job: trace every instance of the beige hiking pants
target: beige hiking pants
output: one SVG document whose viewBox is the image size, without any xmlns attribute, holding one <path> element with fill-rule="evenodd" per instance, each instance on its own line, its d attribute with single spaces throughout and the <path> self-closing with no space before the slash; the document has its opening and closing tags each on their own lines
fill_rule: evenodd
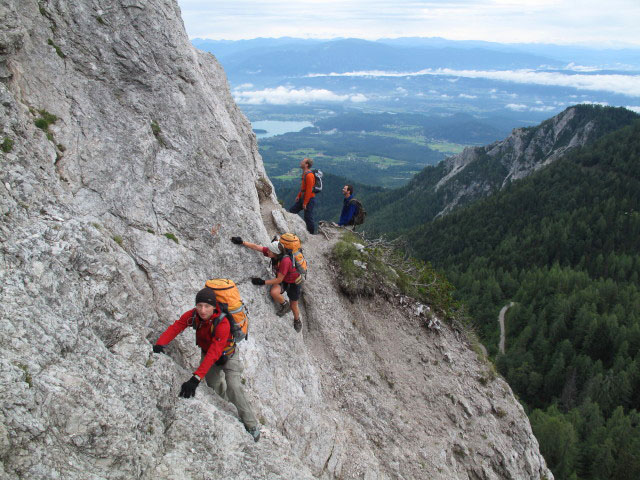
<svg viewBox="0 0 640 480">
<path fill-rule="evenodd" d="M 218 395 L 234 404 L 237 408 L 239 417 L 247 429 L 254 429 L 257 425 L 257 421 L 250 405 L 245 396 L 241 381 L 241 375 L 243 370 L 243 366 L 239 359 L 238 347 L 236 345 L 236 353 L 228 360 L 224 366 L 214 365 L 211 367 L 205 377 L 208 386 L 214 389 Z M 203 352 L 201 360 L 205 357 Z"/>
</svg>

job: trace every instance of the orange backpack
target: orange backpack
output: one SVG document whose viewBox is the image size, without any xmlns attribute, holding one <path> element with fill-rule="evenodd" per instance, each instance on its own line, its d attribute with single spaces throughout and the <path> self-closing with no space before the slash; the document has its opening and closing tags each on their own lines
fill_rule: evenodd
<svg viewBox="0 0 640 480">
<path fill-rule="evenodd" d="M 235 283 L 229 279 L 211 279 L 206 281 L 205 286 L 214 290 L 217 301 L 223 313 L 227 315 L 231 328 L 231 332 L 236 343 L 248 338 L 249 319 L 238 289 Z"/>
<path fill-rule="evenodd" d="M 279 242 L 282 246 L 286 255 L 290 256 L 299 276 L 295 283 L 299 284 L 303 282 L 306 278 L 308 266 L 307 262 L 304 257 L 302 252 L 301 243 L 298 237 L 292 233 L 285 233 L 279 238 Z"/>
</svg>

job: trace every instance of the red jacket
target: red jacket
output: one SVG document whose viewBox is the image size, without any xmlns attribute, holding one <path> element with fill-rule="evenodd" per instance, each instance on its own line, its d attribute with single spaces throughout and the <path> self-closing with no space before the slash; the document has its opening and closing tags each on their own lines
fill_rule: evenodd
<svg viewBox="0 0 640 480">
<path fill-rule="evenodd" d="M 220 321 L 211 336 L 211 326 L 215 319 L 220 314 L 220 310 L 217 305 L 212 316 L 209 321 L 201 321 L 196 312 L 196 317 L 195 321 L 201 323 L 196 331 L 196 343 L 206 354 L 200 365 L 194 374 L 203 379 L 211 367 L 222 355 L 226 347 L 233 343 L 229 321 L 226 316 Z M 192 319 L 196 310 L 195 308 L 186 312 L 175 322 L 161 335 L 156 343 L 163 346 L 167 345 L 179 334 L 192 324 Z"/>
<path fill-rule="evenodd" d="M 305 208 L 311 198 L 315 197 L 315 193 L 313 192 L 313 188 L 315 185 L 315 176 L 311 170 L 302 173 L 302 178 L 301 187 L 299 192 L 296 198 L 296 201 L 302 197 L 303 199 L 303 205 Z M 308 175 L 311 174 L 311 176 Z"/>
<path fill-rule="evenodd" d="M 283 276 L 283 282 L 291 284 L 296 282 L 296 281 L 300 275 L 297 270 L 289 256 L 284 256 L 280 261 L 274 264 L 275 260 L 273 258 L 272 267 L 277 278 L 277 273 L 281 273 Z M 263 247 L 262 250 L 264 256 L 269 258 L 269 250 L 267 247 Z"/>
</svg>

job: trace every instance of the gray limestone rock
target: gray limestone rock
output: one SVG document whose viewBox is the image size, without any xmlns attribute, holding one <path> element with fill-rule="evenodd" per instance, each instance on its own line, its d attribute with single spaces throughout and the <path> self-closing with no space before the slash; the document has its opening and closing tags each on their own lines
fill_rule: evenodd
<svg viewBox="0 0 640 480">
<path fill-rule="evenodd" d="M 444 162 L 443 175 L 433 189 L 448 191 L 447 199 L 438 216 L 447 214 L 457 207 L 489 194 L 504 187 L 512 181 L 523 178 L 558 159 L 571 150 L 584 145 L 593 140 L 603 132 L 597 128 L 598 118 L 582 119 L 576 112 L 576 107 L 571 107 L 537 127 L 516 129 L 504 140 L 485 146 L 465 148 L 462 153 L 447 158 Z M 482 164 L 492 164 L 493 177 L 480 173 L 475 175 L 467 173 Z"/>
<path fill-rule="evenodd" d="M 213 56 L 194 49 L 187 38 L 175 0 L 1 0 L 0 5 L 0 135 L 14 142 L 9 152 L 1 152 L 0 211 L 0 473 L 2 478 L 54 479 L 359 478 L 551 478 L 523 410 L 501 378 L 483 382 L 488 368 L 455 332 L 444 325 L 437 335 L 415 325 L 410 318 L 398 318 L 398 309 L 381 299 L 351 302 L 340 295 L 329 260 L 332 241 L 306 234 L 300 218 L 281 211 L 261 160 L 251 126 L 234 103 L 223 71 Z M 193 306 L 195 292 L 213 277 L 234 278 L 250 312 L 251 334 L 240 347 L 245 391 L 263 427 L 263 438 L 255 444 L 238 420 L 234 407 L 203 384 L 193 399 L 178 399 L 179 386 L 190 377 L 200 359 L 191 331 L 186 331 L 167 347 L 168 355 L 152 354 L 154 341 L 181 313 Z M 303 333 L 294 332 L 291 316 L 278 318 L 264 288 L 251 285 L 250 277 L 271 274 L 266 258 L 230 243 L 233 234 L 264 244 L 285 228 L 301 236 L 311 268 L 302 303 Z"/>
</svg>

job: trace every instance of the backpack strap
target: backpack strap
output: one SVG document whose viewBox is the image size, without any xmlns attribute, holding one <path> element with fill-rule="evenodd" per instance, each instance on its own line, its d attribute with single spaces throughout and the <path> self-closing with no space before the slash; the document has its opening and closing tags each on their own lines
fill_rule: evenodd
<svg viewBox="0 0 640 480">
<path fill-rule="evenodd" d="M 312 174 L 310 175 L 314 176 L 314 185 L 315 183 L 315 175 L 313 171 L 311 169 L 310 171 L 304 174 L 305 181 L 305 183 L 307 179 L 309 174 Z"/>
<path fill-rule="evenodd" d="M 234 354 L 236 350 L 236 343 L 233 334 L 232 329 L 235 322 L 231 316 L 232 314 L 240 312 L 243 307 L 238 308 L 228 312 L 228 313 L 221 310 L 219 315 L 214 318 L 209 331 L 211 337 L 213 337 L 215 330 L 222 320 L 226 316 L 230 326 L 230 344 L 223 350 L 222 355 L 231 358 Z M 188 324 L 193 327 L 196 332 L 202 323 L 199 318 L 195 309 L 194 312 Z"/>
<path fill-rule="evenodd" d="M 231 341 L 229 346 L 225 347 L 222 353 L 223 356 L 231 357 L 235 353 L 235 349 L 236 345 L 233 335 L 232 328 L 234 320 L 231 316 L 232 313 L 238 312 L 242 310 L 242 306 L 241 308 L 231 311 L 227 313 L 221 311 L 220 315 L 216 316 L 211 326 L 210 333 L 212 338 L 215 330 L 222 320 L 226 317 L 229 323 L 230 327 L 230 337 Z"/>
</svg>

